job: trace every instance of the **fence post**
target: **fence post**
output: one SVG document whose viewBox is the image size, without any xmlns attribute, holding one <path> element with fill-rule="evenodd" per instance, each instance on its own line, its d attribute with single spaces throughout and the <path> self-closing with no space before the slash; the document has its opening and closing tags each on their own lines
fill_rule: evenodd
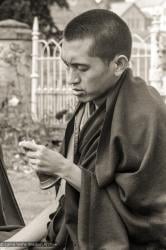
<svg viewBox="0 0 166 250">
<path fill-rule="evenodd" d="M 166 103 L 166 18 L 164 14 L 164 13 L 165 8 L 161 14 L 161 16 L 160 21 L 161 19 L 160 26 L 161 33 L 160 44 L 160 50 L 162 66 L 162 93 L 161 93 L 165 100 Z"/>
<path fill-rule="evenodd" d="M 159 15 L 155 15 L 152 23 L 151 32 L 151 58 L 150 64 L 149 77 L 150 85 L 154 86 L 160 93 L 162 81 L 161 77 L 162 77 L 161 59 L 159 55 L 159 51 L 160 33 L 160 17 Z"/>
<path fill-rule="evenodd" d="M 32 33 L 32 66 L 31 83 L 31 112 L 33 120 L 37 120 L 37 100 L 36 96 L 37 86 L 39 76 L 38 71 L 38 56 L 39 50 L 38 46 L 39 42 L 39 26 L 38 19 L 36 16 L 34 19 Z"/>
</svg>

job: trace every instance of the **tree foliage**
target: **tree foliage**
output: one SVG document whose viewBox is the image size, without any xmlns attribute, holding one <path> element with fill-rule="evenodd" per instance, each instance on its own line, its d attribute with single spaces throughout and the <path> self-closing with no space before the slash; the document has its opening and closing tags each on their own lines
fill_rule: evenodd
<svg viewBox="0 0 166 250">
<path fill-rule="evenodd" d="M 10 19 L 14 19 L 18 21 L 23 22 L 27 24 L 31 27 L 32 27 L 33 21 L 34 16 L 38 16 L 39 20 L 40 30 L 44 35 L 46 38 L 53 37 L 51 36 L 57 37 L 61 36 L 61 32 L 53 21 L 53 20 L 50 13 L 50 7 L 55 3 L 56 3 L 62 8 L 69 8 L 69 6 L 67 2 L 67 0 L 13 0 L 0 0 L 0 20 Z"/>
</svg>

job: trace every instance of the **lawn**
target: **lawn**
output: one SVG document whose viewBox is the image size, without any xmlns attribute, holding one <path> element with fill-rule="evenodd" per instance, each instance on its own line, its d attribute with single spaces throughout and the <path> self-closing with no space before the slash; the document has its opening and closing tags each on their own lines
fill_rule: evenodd
<svg viewBox="0 0 166 250">
<path fill-rule="evenodd" d="M 26 224 L 30 221 L 46 207 L 50 204 L 53 199 L 55 199 L 55 195 L 54 188 L 52 188 L 48 190 L 41 190 L 39 186 L 39 183 L 38 178 L 34 172 L 28 173 L 20 172 L 12 170 L 8 170 L 8 175 L 16 197 L 18 203 L 22 213 L 24 219 Z"/>
</svg>

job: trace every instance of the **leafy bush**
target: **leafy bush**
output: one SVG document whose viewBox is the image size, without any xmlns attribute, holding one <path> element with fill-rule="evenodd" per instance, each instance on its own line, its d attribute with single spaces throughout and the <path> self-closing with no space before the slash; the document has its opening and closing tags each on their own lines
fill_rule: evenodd
<svg viewBox="0 0 166 250">
<path fill-rule="evenodd" d="M 18 145 L 21 140 L 29 140 L 33 139 L 37 143 L 46 145 L 51 148 L 56 148 L 58 149 L 62 139 L 64 131 L 64 129 L 55 127 L 47 127 L 43 121 L 34 121 L 31 116 L 30 112 L 24 112 L 24 106 L 21 102 L 17 102 L 17 106 L 11 106 L 12 102 L 6 98 L 1 106 L 0 119 L 0 142 L 3 148 L 5 160 L 6 164 L 8 168 L 13 168 L 17 170 L 22 170 L 22 165 L 26 165 L 26 160 L 21 151 Z"/>
<path fill-rule="evenodd" d="M 22 154 L 18 145 L 19 142 L 24 139 L 28 140 L 31 139 L 35 140 L 36 143 L 47 145 L 52 148 L 59 148 L 59 146 L 63 136 L 64 130 L 63 128 L 52 127 L 48 127 L 44 121 L 45 120 L 38 121 L 34 121 L 31 116 L 30 105 L 30 91 L 29 79 L 27 79 L 27 74 L 29 67 L 26 63 L 22 58 L 25 51 L 17 44 L 11 42 L 10 46 L 2 50 L 0 54 L 0 60 L 12 70 L 15 72 L 15 79 L 6 79 L 6 86 L 5 84 L 6 91 L 1 95 L 0 108 L 0 142 L 3 148 L 4 156 L 6 164 L 8 168 L 13 168 L 17 170 L 22 170 L 24 165 L 26 171 L 28 170 L 26 158 Z M 69 118 L 69 114 L 68 110 L 62 111 L 56 115 L 58 120 L 61 120 L 64 115 Z M 25 70 L 24 71 L 22 66 L 24 66 Z"/>
</svg>

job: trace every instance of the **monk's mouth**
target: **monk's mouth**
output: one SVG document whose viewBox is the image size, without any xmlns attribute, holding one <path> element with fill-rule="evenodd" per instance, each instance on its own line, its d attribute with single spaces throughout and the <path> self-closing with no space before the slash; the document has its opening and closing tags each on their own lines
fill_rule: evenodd
<svg viewBox="0 0 166 250">
<path fill-rule="evenodd" d="M 80 96 L 85 95 L 85 91 L 77 89 L 73 89 L 72 91 L 75 96 Z"/>
</svg>

